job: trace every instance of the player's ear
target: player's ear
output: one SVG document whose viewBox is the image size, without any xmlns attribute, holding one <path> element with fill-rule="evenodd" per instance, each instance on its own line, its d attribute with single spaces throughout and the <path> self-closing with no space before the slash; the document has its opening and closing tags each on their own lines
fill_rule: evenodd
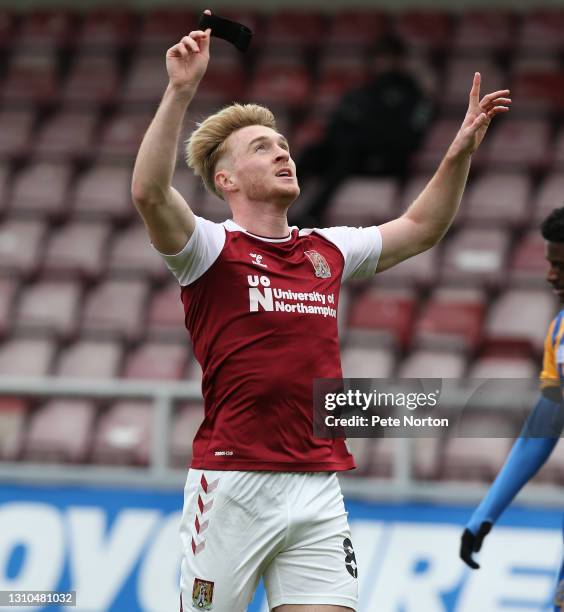
<svg viewBox="0 0 564 612">
<path fill-rule="evenodd" d="M 236 182 L 234 177 L 232 173 L 228 170 L 224 168 L 216 173 L 214 178 L 216 186 L 220 191 L 224 192 L 233 192 L 236 188 Z"/>
</svg>

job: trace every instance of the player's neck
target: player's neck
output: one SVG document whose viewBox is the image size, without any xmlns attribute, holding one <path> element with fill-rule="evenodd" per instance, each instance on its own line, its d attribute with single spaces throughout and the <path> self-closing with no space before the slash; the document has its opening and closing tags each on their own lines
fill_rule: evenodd
<svg viewBox="0 0 564 612">
<path fill-rule="evenodd" d="M 286 209 L 277 209 L 273 207 L 266 207 L 261 210 L 257 210 L 257 207 L 238 207 L 233 210 L 233 221 L 250 233 L 271 238 L 282 238 L 288 236 L 290 232 L 287 219 Z"/>
</svg>

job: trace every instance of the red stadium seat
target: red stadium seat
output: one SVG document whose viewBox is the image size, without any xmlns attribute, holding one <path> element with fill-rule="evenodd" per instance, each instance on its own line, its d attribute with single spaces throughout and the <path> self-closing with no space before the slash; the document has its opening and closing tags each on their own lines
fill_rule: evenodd
<svg viewBox="0 0 564 612">
<path fill-rule="evenodd" d="M 143 137 L 152 120 L 152 114 L 144 111 L 140 112 L 125 112 L 116 116 L 107 123 L 103 129 L 101 134 L 101 138 L 97 152 L 107 158 L 112 157 L 118 158 L 130 161 L 136 156 Z"/>
<path fill-rule="evenodd" d="M 325 45 L 332 48 L 336 46 L 348 47 L 361 46 L 368 46 L 376 40 L 384 33 L 387 26 L 387 16 L 385 12 L 381 10 L 372 8 L 368 10 L 364 9 L 356 9 L 342 8 L 337 10 L 332 14 L 329 29 L 325 39 Z"/>
<path fill-rule="evenodd" d="M 462 285 L 488 284 L 495 285 L 502 281 L 505 271 L 505 263 L 509 245 L 509 234 L 502 229 L 465 227 L 447 242 L 444 253 L 442 274 L 445 280 Z"/>
<path fill-rule="evenodd" d="M 562 33 L 564 30 L 564 11 L 560 8 L 537 8 L 533 10 L 527 15 L 523 21 L 521 31 L 517 41 L 517 47 L 530 51 L 546 51 L 557 52 L 564 48 L 564 44 L 562 38 Z"/>
<path fill-rule="evenodd" d="M 545 255 L 545 241 L 537 228 L 529 231 L 516 245 L 511 256 L 510 271 L 510 282 L 512 287 L 523 286 L 534 286 L 543 288 L 546 287 L 546 276 L 548 269 L 548 264 Z"/>
<path fill-rule="evenodd" d="M 514 355 L 498 356 L 494 354 L 482 356 L 475 361 L 469 369 L 468 378 L 485 379 L 504 379 L 508 378 L 527 379 L 534 379 L 539 373 L 539 361 L 530 357 L 522 355 L 513 351 Z"/>
<path fill-rule="evenodd" d="M 564 107 L 564 75 L 557 64 L 551 57 L 548 61 L 535 59 L 523 63 L 514 69 L 512 85 L 512 98 L 519 101 L 514 110 L 518 113 L 529 114 L 545 114 L 551 112 L 557 112 Z"/>
<path fill-rule="evenodd" d="M 0 377 L 41 377 L 49 374 L 51 364 L 56 348 L 54 342 L 48 339 L 35 339 L 15 338 L 5 342 L 0 345 Z"/>
<path fill-rule="evenodd" d="M 72 168 L 68 164 L 59 162 L 37 162 L 24 169 L 14 180 L 11 207 L 14 212 L 21 213 L 31 213 L 37 216 L 46 216 L 54 218 L 62 218 L 67 209 L 68 190 L 72 172 Z"/>
<path fill-rule="evenodd" d="M 471 8 L 463 10 L 453 36 L 453 46 L 458 50 L 468 53 L 490 51 L 504 51 L 511 47 L 515 38 L 515 19 L 513 14 L 507 10 L 488 7 L 477 9 Z"/>
<path fill-rule="evenodd" d="M 436 284 L 439 270 L 439 247 L 435 247 L 408 259 L 378 274 L 374 277 L 373 284 L 380 286 L 401 287 L 419 286 L 424 288 L 427 287 L 432 287 Z"/>
<path fill-rule="evenodd" d="M 537 227 L 556 207 L 562 206 L 562 195 L 564 192 L 564 172 L 560 172 L 556 171 L 545 177 L 536 194 L 533 205 L 534 211 L 534 223 Z"/>
<path fill-rule="evenodd" d="M 431 171 L 434 172 L 445 154 L 453 139 L 460 127 L 461 122 L 457 119 L 443 118 L 439 118 L 430 127 L 424 140 L 421 148 L 415 155 L 413 161 L 416 170 L 423 172 Z"/>
<path fill-rule="evenodd" d="M 342 352 L 342 369 L 344 378 L 387 378 L 392 375 L 395 363 L 395 356 L 392 350 L 381 348 L 369 348 L 353 346 L 348 346 Z"/>
<path fill-rule="evenodd" d="M 129 340 L 138 340 L 143 331 L 143 323 L 145 307 L 149 291 L 148 283 L 141 279 L 124 279 L 122 280 L 108 280 L 95 287 L 86 298 L 82 321 L 82 334 L 95 338 L 102 337 L 123 338 Z"/>
<path fill-rule="evenodd" d="M 395 217 L 398 188 L 396 180 L 387 178 L 348 178 L 332 196 L 327 216 L 331 225 L 369 226 L 388 221 Z"/>
<path fill-rule="evenodd" d="M 317 112 L 321 109 L 334 109 L 344 93 L 349 90 L 360 85 L 364 80 L 365 76 L 365 72 L 363 68 L 352 69 L 344 67 L 336 68 L 326 69 L 315 85 L 313 93 L 313 99 L 312 103 Z"/>
<path fill-rule="evenodd" d="M 297 66 L 293 68 L 281 68 L 274 71 L 268 68 L 258 70 L 250 86 L 249 97 L 262 104 L 278 104 L 285 105 L 291 108 L 303 107 L 309 98 L 311 83 L 309 74 L 304 66 Z"/>
<path fill-rule="evenodd" d="M 470 221 L 474 226 L 481 225 L 485 227 L 521 227 L 529 221 L 529 199 L 532 185 L 530 176 L 524 173 L 491 171 L 482 174 L 472 181 L 467 189 L 461 213 L 464 219 Z"/>
<path fill-rule="evenodd" d="M 99 222 L 74 222 L 64 226 L 51 236 L 44 254 L 43 263 L 43 269 L 48 275 L 80 276 L 92 280 L 98 279 L 104 268 L 107 243 L 111 229 L 109 223 Z"/>
<path fill-rule="evenodd" d="M 174 417 L 173 424 L 171 429 L 170 452 L 170 458 L 171 466 L 184 469 L 189 465 L 192 454 L 192 442 L 204 418 L 204 407 L 200 404 L 195 405 L 184 405 L 179 408 L 177 413 Z"/>
<path fill-rule="evenodd" d="M 62 111 L 43 124 L 37 134 L 35 149 L 36 154 L 42 158 L 66 158 L 85 157 L 92 153 L 94 132 L 97 116 L 91 112 Z"/>
<path fill-rule="evenodd" d="M 123 353 L 121 345 L 116 342 L 106 341 L 83 340 L 74 343 L 63 350 L 60 355 L 55 370 L 55 374 L 61 377 L 93 379 L 113 378 L 118 375 Z"/>
<path fill-rule="evenodd" d="M 72 106 L 82 106 L 96 107 L 102 104 L 107 104 L 114 101 L 118 93 L 119 82 L 117 62 L 111 52 L 101 50 L 95 53 L 91 52 L 79 53 L 76 58 L 69 75 L 64 85 L 62 97 L 65 104 Z"/>
<path fill-rule="evenodd" d="M 93 402 L 87 400 L 73 399 L 65 400 L 51 400 L 37 410 L 30 419 L 23 456 L 25 460 L 39 462 L 54 461 L 59 462 L 82 463 L 87 460 L 91 439 L 91 432 L 94 424 L 96 413 L 96 408 Z"/>
<path fill-rule="evenodd" d="M 490 345 L 501 344 L 508 341 L 521 341 L 530 343 L 532 349 L 538 353 L 542 351 L 547 328 L 554 313 L 554 298 L 545 290 L 523 289 L 510 289 L 501 295 L 492 305 L 484 329 L 486 340 Z M 525 312 L 527 316 L 523 316 Z"/>
<path fill-rule="evenodd" d="M 3 136 L 0 140 L 0 158 L 8 158 L 24 156 L 29 154 L 31 149 L 31 130 L 34 118 L 34 112 L 30 109 L 25 110 L 5 110 L 0 113 L 0 132 Z"/>
<path fill-rule="evenodd" d="M 485 145 L 481 159 L 490 167 L 494 165 L 508 169 L 515 169 L 533 167 L 544 164 L 547 160 L 549 136 L 549 124 L 542 120 L 530 119 L 526 120 L 512 119 L 507 118 L 502 121 Z"/>
<path fill-rule="evenodd" d="M 146 51 L 155 51 L 164 53 L 168 48 L 172 46 L 191 30 L 195 20 L 194 16 L 191 11 L 188 11 L 183 8 L 154 8 L 144 11 L 142 18 L 142 25 L 139 32 L 135 36 L 142 53 Z"/>
<path fill-rule="evenodd" d="M 466 366 L 466 361 L 463 355 L 456 351 L 422 350 L 418 350 L 412 352 L 400 365 L 398 373 L 398 378 L 460 378 L 464 373 Z"/>
<path fill-rule="evenodd" d="M 306 46 L 314 46 L 320 43 L 325 35 L 327 30 L 327 24 L 325 18 L 320 12 L 299 10 L 300 11 L 285 9 L 276 11 L 269 16 L 264 37 L 264 42 L 266 46 L 270 46 L 278 44 L 288 44 Z"/>
<path fill-rule="evenodd" d="M 233 103 L 241 99 L 246 90 L 246 77 L 245 72 L 240 64 L 226 63 L 224 64 L 210 66 L 200 84 L 198 91 L 198 98 L 204 103 L 221 105 Z"/>
<path fill-rule="evenodd" d="M 134 208 L 131 198 L 131 169 L 129 165 L 113 164 L 106 161 L 92 167 L 78 179 L 73 196 L 74 203 L 73 214 L 81 219 L 87 220 L 94 219 L 109 219 L 117 221 L 123 221 L 133 216 Z"/>
<path fill-rule="evenodd" d="M 40 52 L 49 51 L 53 49 L 66 46 L 72 41 L 74 31 L 76 30 L 76 23 L 75 16 L 69 12 L 62 9 L 35 9 L 26 14 L 22 24 L 18 32 L 17 45 L 18 49 L 33 49 Z"/>
<path fill-rule="evenodd" d="M 114 7 L 94 9 L 86 13 L 82 26 L 78 33 L 77 40 L 78 45 L 83 48 L 108 49 L 108 48 L 115 49 L 129 46 L 133 34 L 134 20 L 134 16 L 129 11 Z"/>
<path fill-rule="evenodd" d="M 54 52 L 32 53 L 27 49 L 13 57 L 6 78 L 3 84 L 1 97 L 5 104 L 15 104 L 26 106 L 33 104 L 42 105 L 51 104 L 56 101 L 58 94 L 57 67 L 56 58 Z"/>
<path fill-rule="evenodd" d="M 46 231 L 46 223 L 38 219 L 18 219 L 8 218 L 0 226 L 0 272 L 6 272 L 23 276 L 31 275 L 37 272 L 43 254 L 42 245 Z"/>
<path fill-rule="evenodd" d="M 176 280 L 172 280 L 169 284 L 159 291 L 153 294 L 148 310 L 148 333 L 151 338 L 160 339 L 175 339 L 186 338 L 187 333 L 184 322 L 184 309 L 180 299 L 180 286 Z"/>
<path fill-rule="evenodd" d="M 151 439 L 153 428 L 153 415 L 154 409 L 150 404 L 139 401 L 118 401 L 100 419 L 95 435 L 92 452 L 92 458 L 95 463 L 126 465 L 147 465 L 150 457 Z"/>
<path fill-rule="evenodd" d="M 447 12 L 439 9 L 427 8 L 420 9 L 414 8 L 401 11 L 396 19 L 396 29 L 409 46 L 421 50 L 443 50 L 450 44 L 451 38 L 451 15 Z"/>
<path fill-rule="evenodd" d="M 3 337 L 11 329 L 12 323 L 12 314 L 14 299 L 18 285 L 14 278 L 4 278 L 0 277 L 0 337 Z"/>
<path fill-rule="evenodd" d="M 2 397 L 0 399 L 0 460 L 9 461 L 17 459 L 20 453 L 25 432 L 25 422 L 28 409 L 27 403 L 20 398 Z"/>
<path fill-rule="evenodd" d="M 189 352 L 188 343 L 178 344 L 155 342 L 149 342 L 142 345 L 129 354 L 126 360 L 123 374 L 125 378 L 152 380 L 179 380 L 183 378 L 187 364 Z"/>
<path fill-rule="evenodd" d="M 389 290 L 373 288 L 367 290 L 355 299 L 350 309 L 349 328 L 352 337 L 373 338 L 395 346 L 404 347 L 411 341 L 411 331 L 415 306 L 415 299 L 412 292 L 404 290 Z"/>
<path fill-rule="evenodd" d="M 168 78 L 164 61 L 164 53 L 159 52 L 158 54 L 153 53 L 140 55 L 135 57 L 134 62 L 130 69 L 123 91 L 123 102 L 128 105 L 135 104 L 155 104 L 160 100 L 166 88 L 168 82 Z M 175 43 L 170 42 L 169 46 Z"/>
<path fill-rule="evenodd" d="M 468 352 L 476 348 L 480 340 L 485 307 L 485 297 L 482 292 L 476 289 L 456 289 L 442 288 L 437 290 L 426 304 L 417 322 L 415 330 L 415 341 L 418 346 L 429 349 L 463 349 Z"/>
<path fill-rule="evenodd" d="M 509 87 L 509 82 L 504 72 L 493 58 L 488 55 L 481 55 L 476 57 L 454 56 L 448 64 L 446 72 L 446 79 L 444 95 L 444 100 L 440 104 L 446 109 L 459 109 L 463 113 L 468 106 L 469 96 L 475 71 L 481 72 L 481 92 L 487 92 L 505 89 Z"/>
<path fill-rule="evenodd" d="M 55 335 L 64 339 L 70 339 L 76 331 L 79 302 L 81 295 L 81 289 L 78 283 L 71 281 L 40 281 L 25 289 L 21 297 L 15 319 L 15 328 L 24 332 L 32 332 L 35 336 L 39 332 Z"/>
<path fill-rule="evenodd" d="M 147 277 L 157 280 L 164 280 L 170 278 L 170 273 L 162 258 L 151 245 L 145 226 L 141 223 L 137 223 L 116 235 L 109 250 L 108 270 L 114 276 L 136 276 Z"/>
</svg>

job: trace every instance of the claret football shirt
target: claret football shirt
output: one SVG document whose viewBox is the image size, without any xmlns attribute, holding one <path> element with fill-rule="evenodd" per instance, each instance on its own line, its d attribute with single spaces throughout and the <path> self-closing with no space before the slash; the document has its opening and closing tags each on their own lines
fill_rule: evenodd
<svg viewBox="0 0 564 612">
<path fill-rule="evenodd" d="M 197 217 L 195 231 L 180 254 L 162 256 L 180 284 L 186 325 L 192 340 L 194 352 L 203 370 L 202 389 L 205 408 L 204 420 L 194 440 L 191 467 L 201 469 L 294 471 L 337 471 L 354 468 L 354 461 L 342 439 L 318 439 L 313 437 L 313 379 L 318 378 L 341 378 L 341 370 L 337 322 L 339 292 L 342 280 L 372 276 L 375 272 L 381 249 L 381 235 L 377 227 L 360 228 L 292 229 L 287 237 L 275 239 L 253 235 L 230 220 L 219 224 Z"/>
</svg>

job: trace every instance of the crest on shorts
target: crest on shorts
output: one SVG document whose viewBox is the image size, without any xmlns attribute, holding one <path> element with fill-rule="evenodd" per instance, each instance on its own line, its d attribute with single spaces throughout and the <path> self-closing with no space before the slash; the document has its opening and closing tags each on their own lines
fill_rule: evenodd
<svg viewBox="0 0 564 612">
<path fill-rule="evenodd" d="M 308 258 L 312 264 L 315 272 L 315 276 L 319 278 L 327 278 L 331 277 L 331 271 L 328 263 L 324 256 L 320 254 L 316 251 L 310 250 L 312 251 L 305 251 L 304 253 Z"/>
<path fill-rule="evenodd" d="M 200 610 L 212 610 L 213 606 L 212 604 L 213 600 L 214 582 L 203 580 L 195 577 L 192 594 L 192 604 L 195 609 Z"/>
<path fill-rule="evenodd" d="M 560 606 L 564 605 L 564 580 L 562 580 L 558 583 L 555 595 L 554 604 L 556 606 Z"/>
</svg>

